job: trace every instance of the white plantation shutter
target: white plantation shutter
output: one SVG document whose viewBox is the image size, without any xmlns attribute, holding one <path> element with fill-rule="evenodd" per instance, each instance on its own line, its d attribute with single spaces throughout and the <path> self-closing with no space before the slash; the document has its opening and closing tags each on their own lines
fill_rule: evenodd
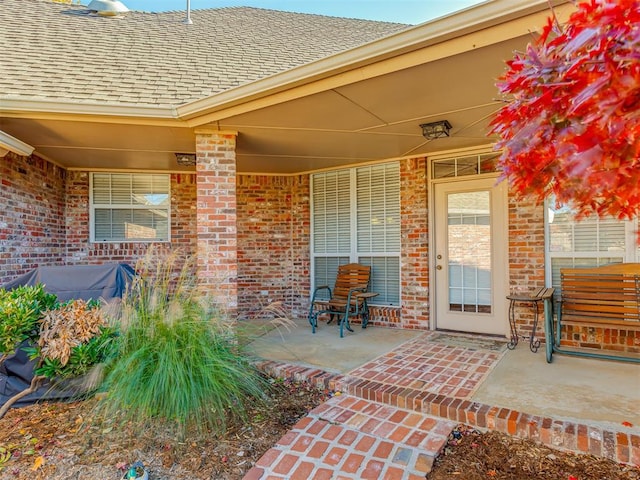
<svg viewBox="0 0 640 480">
<path fill-rule="evenodd" d="M 92 173 L 91 178 L 91 240 L 95 242 L 134 241 L 169 241 L 170 201 L 170 176 L 163 174 L 130 174 Z"/>
<path fill-rule="evenodd" d="M 546 223 L 547 237 L 547 282 L 559 290 L 560 284 L 560 269 L 565 268 L 595 267 L 611 263 L 637 262 L 639 257 L 634 236 L 637 228 L 637 221 L 622 221 L 609 217 L 605 218 L 589 217 L 578 221 L 570 208 L 563 206 L 556 208 L 552 206 L 556 204 L 553 199 L 548 202 Z"/>
<path fill-rule="evenodd" d="M 339 265 L 345 264 L 349 263 L 349 256 L 344 257 L 315 257 L 314 262 L 314 274 L 315 286 L 329 286 L 332 292 L 333 291 Z M 329 300 L 329 292 L 325 290 L 319 293 L 318 299 L 323 300 Z"/>
<path fill-rule="evenodd" d="M 339 254 L 349 255 L 351 249 L 350 244 L 350 174 L 348 170 L 319 174 L 314 176 L 313 209 L 314 244 L 316 253 Z"/>
<path fill-rule="evenodd" d="M 360 253 L 370 252 L 383 253 L 400 253 L 400 180 L 398 164 L 392 164 L 357 169 L 357 227 L 358 249 Z"/>
<path fill-rule="evenodd" d="M 371 290 L 380 294 L 374 299 L 376 304 L 399 305 L 400 291 L 399 259 L 400 255 L 400 172 L 398 163 L 387 164 L 321 173 L 312 176 L 312 254 L 314 258 L 313 286 L 333 284 L 338 265 L 351 262 L 357 262 L 372 266 Z"/>
<path fill-rule="evenodd" d="M 399 256 L 391 257 L 359 257 L 359 263 L 373 267 L 370 286 L 370 290 L 378 293 L 381 298 L 375 297 L 375 303 L 378 304 L 400 306 L 400 267 Z"/>
</svg>

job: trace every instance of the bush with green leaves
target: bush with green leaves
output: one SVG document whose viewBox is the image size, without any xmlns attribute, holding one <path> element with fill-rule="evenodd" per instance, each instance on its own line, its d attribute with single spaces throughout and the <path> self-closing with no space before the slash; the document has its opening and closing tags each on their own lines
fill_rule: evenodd
<svg viewBox="0 0 640 480">
<path fill-rule="evenodd" d="M 85 374 L 96 365 L 104 362 L 113 353 L 113 340 L 118 332 L 112 327 L 107 325 L 102 305 L 96 301 L 71 300 L 58 306 L 54 309 L 43 312 L 40 329 L 40 333 L 35 346 L 25 349 L 32 360 L 39 359 L 34 374 L 57 380 L 80 376 Z"/>
<path fill-rule="evenodd" d="M 160 257 L 150 254 L 136 266 L 139 275 L 123 298 L 118 321 L 120 332 L 117 342 L 117 352 L 111 363 L 106 366 L 105 393 L 100 406 L 111 413 L 120 412 L 129 419 L 147 425 L 157 421 L 165 427 L 175 428 L 177 434 L 182 435 L 193 427 L 201 432 L 208 430 L 218 434 L 224 431 L 230 419 L 245 417 L 248 405 L 267 400 L 264 391 L 268 386 L 259 373 L 239 351 L 234 329 L 221 309 L 209 304 L 195 285 L 196 274 L 193 261 L 181 259 L 176 255 Z"/>
<path fill-rule="evenodd" d="M 99 303 L 80 300 L 73 300 L 63 304 L 58 303 L 55 296 L 43 293 L 42 286 L 16 289 L 14 295 L 1 294 L 5 300 L 16 297 L 22 300 L 17 302 L 7 301 L 6 305 L 13 306 L 18 304 L 19 308 L 9 308 L 2 313 L 7 315 L 7 325 L 21 324 L 21 329 L 6 329 L 6 338 L 29 340 L 29 345 L 21 347 L 28 353 L 30 359 L 36 361 L 30 385 L 7 400 L 0 408 L 0 418 L 20 399 L 36 391 L 47 378 L 55 382 L 60 380 L 83 375 L 110 355 L 112 349 L 115 330 L 106 324 L 102 309 Z M 82 391 L 95 388 L 93 382 L 86 382 Z"/>
<path fill-rule="evenodd" d="M 41 318 L 44 311 L 54 309 L 58 303 L 56 296 L 45 291 L 43 284 L 35 286 L 21 286 L 11 290 L 0 289 L 0 364 L 10 355 L 14 353 L 21 343 L 25 341 L 36 342 L 39 335 Z"/>
</svg>

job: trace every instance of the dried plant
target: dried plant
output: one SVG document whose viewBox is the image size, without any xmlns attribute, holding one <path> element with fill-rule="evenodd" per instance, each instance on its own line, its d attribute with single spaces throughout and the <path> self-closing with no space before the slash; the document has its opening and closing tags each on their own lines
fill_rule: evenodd
<svg viewBox="0 0 640 480">
<path fill-rule="evenodd" d="M 100 334 L 101 330 L 106 324 L 102 311 L 98 308 L 89 308 L 87 302 L 80 300 L 74 300 L 56 309 L 44 312 L 38 343 L 40 356 L 53 360 L 59 360 L 61 366 L 67 365 L 73 348 L 90 340 Z"/>
</svg>

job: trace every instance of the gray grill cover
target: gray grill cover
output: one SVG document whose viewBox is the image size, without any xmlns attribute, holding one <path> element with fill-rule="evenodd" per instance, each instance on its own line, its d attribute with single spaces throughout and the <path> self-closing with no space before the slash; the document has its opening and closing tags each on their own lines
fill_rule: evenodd
<svg viewBox="0 0 640 480">
<path fill-rule="evenodd" d="M 47 292 L 55 294 L 61 303 L 71 299 L 80 299 L 85 300 L 102 298 L 106 300 L 116 297 L 121 298 L 126 288 L 135 274 L 134 269 L 128 264 L 105 264 L 101 265 L 45 266 L 39 267 L 3 285 L 6 290 L 10 290 L 19 286 L 34 286 L 40 283 L 44 284 Z"/>
<path fill-rule="evenodd" d="M 134 268 L 126 264 L 105 264 L 107 265 L 75 266 L 54 266 L 40 267 L 1 286 L 9 291 L 21 285 L 34 286 L 40 283 L 44 284 L 46 291 L 57 295 L 59 301 L 63 302 L 72 299 L 101 299 L 107 300 L 122 296 L 135 274 Z M 19 347 L 15 354 L 8 357 L 0 367 L 0 407 L 11 397 L 30 386 L 36 360 L 30 361 L 24 351 Z M 16 407 L 28 405 L 44 399 L 52 400 L 76 397 L 85 393 L 83 383 L 72 380 L 54 385 L 46 382 L 35 392 L 23 398 L 12 406 Z"/>
</svg>

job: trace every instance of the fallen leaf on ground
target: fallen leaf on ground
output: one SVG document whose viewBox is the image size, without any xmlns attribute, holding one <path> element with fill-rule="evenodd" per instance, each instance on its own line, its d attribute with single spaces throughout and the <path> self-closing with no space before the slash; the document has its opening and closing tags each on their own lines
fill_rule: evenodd
<svg viewBox="0 0 640 480">
<path fill-rule="evenodd" d="M 40 456 L 38 456 L 34 461 L 34 463 L 32 467 L 31 468 L 32 471 L 37 471 L 43 465 L 45 461 L 44 457 Z"/>
</svg>

